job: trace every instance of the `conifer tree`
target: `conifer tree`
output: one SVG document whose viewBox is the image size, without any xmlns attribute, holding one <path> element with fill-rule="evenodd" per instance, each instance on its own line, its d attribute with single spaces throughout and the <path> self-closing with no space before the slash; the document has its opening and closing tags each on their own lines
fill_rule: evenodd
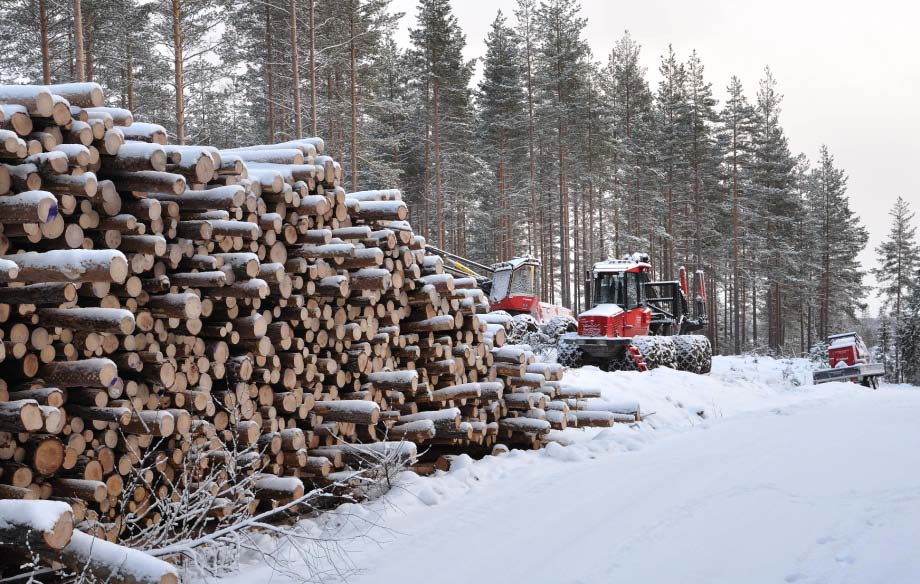
<svg viewBox="0 0 920 584">
<path fill-rule="evenodd" d="M 900 381 L 920 386 L 920 284 L 914 283 L 910 295 L 906 301 L 901 318 L 898 323 L 897 349 L 900 359 Z M 920 273 L 917 273 L 915 281 L 920 282 Z"/>
<path fill-rule="evenodd" d="M 742 278 L 742 232 L 749 233 L 744 228 L 746 224 L 747 192 L 749 188 L 749 178 L 748 165 L 752 148 L 752 138 L 754 119 L 754 113 L 745 96 L 741 82 L 736 76 L 732 78 L 727 90 L 729 97 L 721 113 L 720 142 L 723 148 L 731 204 L 731 248 L 730 253 L 731 285 L 731 337 L 733 341 L 733 349 L 736 354 L 741 353 L 745 338 L 743 332 L 746 316 L 742 290 L 746 287 Z"/>
<path fill-rule="evenodd" d="M 916 272 L 920 267 L 920 246 L 917 241 L 916 233 L 917 229 L 914 224 L 915 214 L 906 200 L 899 196 L 890 212 L 891 224 L 887 239 L 876 248 L 878 264 L 872 271 L 880 285 L 879 293 L 883 298 L 886 307 L 893 310 L 892 314 L 897 320 L 901 313 L 902 300 L 907 296 L 916 276 Z"/>
<path fill-rule="evenodd" d="M 670 45 L 667 55 L 662 58 L 659 68 L 661 78 L 656 98 L 657 114 L 656 135 L 656 166 L 661 169 L 661 187 L 663 203 L 663 243 L 660 256 L 663 277 L 669 280 L 674 278 L 674 267 L 682 262 L 677 254 L 679 242 L 675 242 L 686 229 L 681 218 L 686 219 L 685 214 L 678 210 L 679 203 L 684 202 L 685 193 L 681 187 L 686 183 L 687 165 L 686 148 L 690 135 L 689 105 L 687 101 L 687 80 L 686 69 L 679 61 Z"/>
<path fill-rule="evenodd" d="M 863 274 L 855 253 L 864 247 L 869 235 L 850 208 L 846 185 L 847 179 L 846 174 L 834 165 L 834 160 L 827 147 L 822 145 L 818 165 L 811 173 L 807 194 L 808 212 L 815 220 L 813 252 L 817 255 L 818 263 L 816 275 L 818 304 L 817 327 L 818 335 L 823 338 L 834 332 L 849 319 L 854 320 L 866 293 L 866 288 L 863 283 Z"/>
<path fill-rule="evenodd" d="M 464 205 L 471 200 L 481 176 L 471 175 L 470 170 L 478 165 L 473 144 L 474 117 L 472 107 L 472 94 L 469 84 L 472 74 L 472 63 L 464 60 L 462 54 L 465 38 L 447 0 L 419 0 L 417 12 L 417 28 L 410 30 L 415 75 L 423 96 L 427 125 L 419 142 L 425 147 L 424 169 L 426 190 L 424 198 L 425 207 L 423 227 L 430 219 L 436 224 L 429 237 L 441 247 L 449 247 L 456 253 L 464 253 L 465 249 L 467 212 L 477 219 L 474 208 Z M 433 199 L 434 209 L 428 210 L 428 199 Z"/>
<path fill-rule="evenodd" d="M 883 297 L 885 307 L 892 311 L 892 316 L 897 323 L 901 321 L 902 307 L 915 281 L 915 271 L 920 268 L 920 247 L 916 240 L 916 228 L 913 224 L 915 214 L 911 211 L 909 203 L 899 196 L 889 214 L 893 218 L 887 239 L 876 248 L 878 264 L 872 271 L 880 285 L 878 293 Z M 900 351 L 895 351 L 893 380 L 900 381 L 901 374 Z"/>
<path fill-rule="evenodd" d="M 486 40 L 486 54 L 483 61 L 483 75 L 478 87 L 479 142 L 483 150 L 482 154 L 492 168 L 495 177 L 487 199 L 494 199 L 492 239 L 495 246 L 494 257 L 501 262 L 515 255 L 516 228 L 519 213 L 516 205 L 518 185 L 527 178 L 514 170 L 521 166 L 527 118 L 524 109 L 525 101 L 519 41 L 514 30 L 508 26 L 504 15 L 499 11 Z M 483 206 L 493 206 L 489 200 L 485 200 Z"/>
<path fill-rule="evenodd" d="M 559 226 L 559 255 L 561 302 L 564 306 L 572 306 L 573 302 L 571 239 L 571 207 L 569 165 L 574 142 L 571 132 L 577 105 L 578 87 L 582 83 L 590 52 L 583 36 L 586 20 L 579 15 L 580 8 L 576 0 L 543 0 L 534 15 L 534 23 L 536 42 L 537 85 L 541 95 L 541 116 L 553 127 L 554 163 L 557 179 Z"/>
<path fill-rule="evenodd" d="M 880 310 L 879 317 L 878 340 L 878 345 L 876 353 L 876 360 L 885 366 L 885 378 L 890 381 L 895 381 L 897 378 L 896 372 L 892 370 L 893 364 L 892 353 L 894 346 L 891 324 L 888 317 Z"/>
<path fill-rule="evenodd" d="M 788 140 L 779 122 L 782 96 L 777 89 L 777 83 L 768 67 L 757 92 L 755 131 L 753 135 L 754 156 L 751 167 L 753 193 L 756 199 L 756 213 L 764 231 L 759 248 L 755 253 L 756 269 L 766 286 L 764 301 L 768 327 L 767 341 L 770 348 L 776 352 L 785 342 L 783 324 L 787 288 L 793 284 L 795 253 L 792 243 L 795 223 L 801 215 L 801 200 L 796 191 L 795 160 L 788 148 Z"/>
<path fill-rule="evenodd" d="M 611 106 L 610 122 L 613 142 L 612 163 L 614 198 L 619 204 L 614 206 L 614 249 L 617 256 L 644 248 L 645 244 L 641 239 L 642 199 L 649 174 L 648 168 L 651 146 L 649 142 L 652 113 L 652 95 L 645 77 L 646 71 L 640 61 L 640 47 L 627 32 L 615 44 L 604 72 L 606 97 Z M 623 234 L 619 229 L 620 222 L 626 227 Z"/>
</svg>

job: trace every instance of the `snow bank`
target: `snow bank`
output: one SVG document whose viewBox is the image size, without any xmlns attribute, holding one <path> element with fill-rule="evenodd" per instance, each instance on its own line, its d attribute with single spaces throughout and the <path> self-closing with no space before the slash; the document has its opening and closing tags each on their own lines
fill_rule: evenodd
<svg viewBox="0 0 920 584">
<path fill-rule="evenodd" d="M 775 359 L 763 357 L 715 357 L 711 375 L 699 375 L 662 368 L 647 372 L 603 372 L 593 367 L 566 371 L 561 385 L 565 394 L 599 396 L 576 400 L 590 404 L 593 410 L 615 413 L 639 406 L 642 420 L 606 428 L 572 428 L 548 432 L 549 445 L 538 451 L 513 450 L 476 461 L 464 454 L 451 459 L 450 471 L 439 471 L 427 478 L 405 471 L 396 478 L 393 489 L 381 499 L 360 505 L 345 505 L 318 518 L 300 522 L 313 534 L 342 541 L 355 538 L 353 562 L 368 578 L 358 578 L 358 582 L 387 581 L 406 546 L 412 547 L 418 558 L 430 557 L 417 548 L 425 542 L 408 543 L 414 534 L 444 534 L 436 548 L 457 550 L 474 544 L 467 532 L 480 529 L 515 532 L 489 542 L 502 541 L 536 549 L 547 541 L 605 541 L 610 532 L 618 532 L 617 522 L 596 525 L 595 514 L 622 496 L 601 484 L 579 482 L 578 475 L 587 471 L 607 477 L 620 477 L 625 460 L 635 462 L 649 453 L 632 454 L 673 435 L 668 444 L 681 444 L 703 433 L 687 432 L 695 428 L 710 430 L 733 421 L 743 426 L 755 421 L 797 411 L 822 411 L 820 406 L 871 398 L 866 389 L 851 383 L 811 384 L 811 363 L 804 359 Z M 518 564 L 504 556 L 484 569 L 509 581 L 532 581 Z M 240 584 L 273 577 L 267 565 L 256 565 L 227 581 Z M 679 491 L 674 480 L 653 486 L 662 497 Z M 556 526 L 543 530 L 532 527 L 538 518 Z M 604 549 L 594 556 L 599 559 L 617 551 L 628 556 L 625 550 Z M 633 475 L 620 480 L 640 485 L 642 477 Z M 441 582 L 460 581 L 443 572 Z M 589 582 L 613 581 L 602 574 Z M 764 438 L 759 434 L 748 437 L 756 444 Z M 537 578 L 540 583 L 569 580 Z M 429 418 L 418 414 L 405 421 Z M 692 512 L 676 509 L 677 514 Z"/>
</svg>

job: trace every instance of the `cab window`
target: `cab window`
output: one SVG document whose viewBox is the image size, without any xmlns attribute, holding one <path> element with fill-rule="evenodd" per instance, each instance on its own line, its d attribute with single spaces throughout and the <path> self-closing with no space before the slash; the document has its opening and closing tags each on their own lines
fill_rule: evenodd
<svg viewBox="0 0 920 584">
<path fill-rule="evenodd" d="M 503 300 L 509 295 L 509 291 L 511 279 L 511 269 L 497 270 L 493 275 L 492 284 L 492 289 L 490 295 L 490 301 L 493 303 L 499 302 Z"/>
<path fill-rule="evenodd" d="M 515 294 L 534 295 L 536 288 L 536 266 L 532 265 L 523 265 L 516 269 L 513 273 L 510 286 L 510 293 Z"/>
<path fill-rule="evenodd" d="M 623 305 L 625 292 L 624 288 L 625 281 L 623 272 L 617 272 L 613 273 L 604 273 L 598 274 L 595 280 L 595 304 L 612 304 Z"/>
<path fill-rule="evenodd" d="M 637 273 L 626 273 L 626 284 L 625 288 L 626 292 L 626 303 L 625 308 L 630 309 L 639 305 L 639 281 Z"/>
</svg>

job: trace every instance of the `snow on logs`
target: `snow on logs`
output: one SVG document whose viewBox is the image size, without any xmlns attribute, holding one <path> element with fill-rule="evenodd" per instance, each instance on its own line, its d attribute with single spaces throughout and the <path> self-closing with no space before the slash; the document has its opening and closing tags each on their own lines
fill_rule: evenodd
<svg viewBox="0 0 920 584">
<path fill-rule="evenodd" d="M 551 426 L 599 423 L 622 413 L 582 414 L 580 395 L 566 394 L 573 406 L 557 400 L 561 368 L 539 363 L 527 348 L 503 346 L 508 321 L 487 313 L 488 302 L 472 281 L 445 274 L 441 261 L 425 256 L 425 242 L 405 220 L 409 212 L 398 189 L 345 193 L 340 165 L 324 153 L 324 141 L 313 138 L 220 151 L 210 147 L 169 145 L 162 126 L 135 122 L 127 109 L 103 107 L 99 85 L 87 83 L 56 86 L 0 86 L 0 495 L 0 522 L 6 500 L 55 499 L 47 503 L 71 510 L 76 529 L 48 560 L 76 566 L 90 546 L 114 561 L 134 552 L 106 544 L 133 536 L 162 518 L 143 501 L 180 496 L 175 489 L 194 489 L 213 472 L 231 472 L 229 461 L 245 461 L 246 475 L 255 477 L 253 505 L 268 508 L 340 479 L 348 486 L 356 468 L 393 461 L 416 464 L 419 450 L 487 453 L 498 443 L 537 448 Z M 142 560 L 111 577 L 111 582 L 171 582 L 176 576 L 164 564 Z M 91 566 L 101 580 L 113 575 L 102 566 Z M 215 501 L 213 513 L 220 514 L 227 502 Z"/>
</svg>

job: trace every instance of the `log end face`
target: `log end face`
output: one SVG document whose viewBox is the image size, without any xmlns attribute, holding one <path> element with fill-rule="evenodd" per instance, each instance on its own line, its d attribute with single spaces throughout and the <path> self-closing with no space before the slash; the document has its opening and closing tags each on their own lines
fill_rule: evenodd
<svg viewBox="0 0 920 584">
<path fill-rule="evenodd" d="M 127 260 L 123 255 L 120 254 L 113 257 L 110 264 L 109 272 L 113 282 L 120 284 L 123 284 L 127 278 L 129 273 L 129 268 Z"/>
<path fill-rule="evenodd" d="M 39 406 L 35 403 L 27 403 L 22 406 L 20 410 L 19 415 L 23 428 L 28 432 L 34 432 L 42 430 L 44 427 L 44 421 Z"/>
<path fill-rule="evenodd" d="M 74 529 L 73 512 L 68 510 L 61 514 L 52 528 L 43 534 L 43 539 L 45 543 L 50 549 L 57 550 L 63 549 L 70 543 Z"/>
</svg>

